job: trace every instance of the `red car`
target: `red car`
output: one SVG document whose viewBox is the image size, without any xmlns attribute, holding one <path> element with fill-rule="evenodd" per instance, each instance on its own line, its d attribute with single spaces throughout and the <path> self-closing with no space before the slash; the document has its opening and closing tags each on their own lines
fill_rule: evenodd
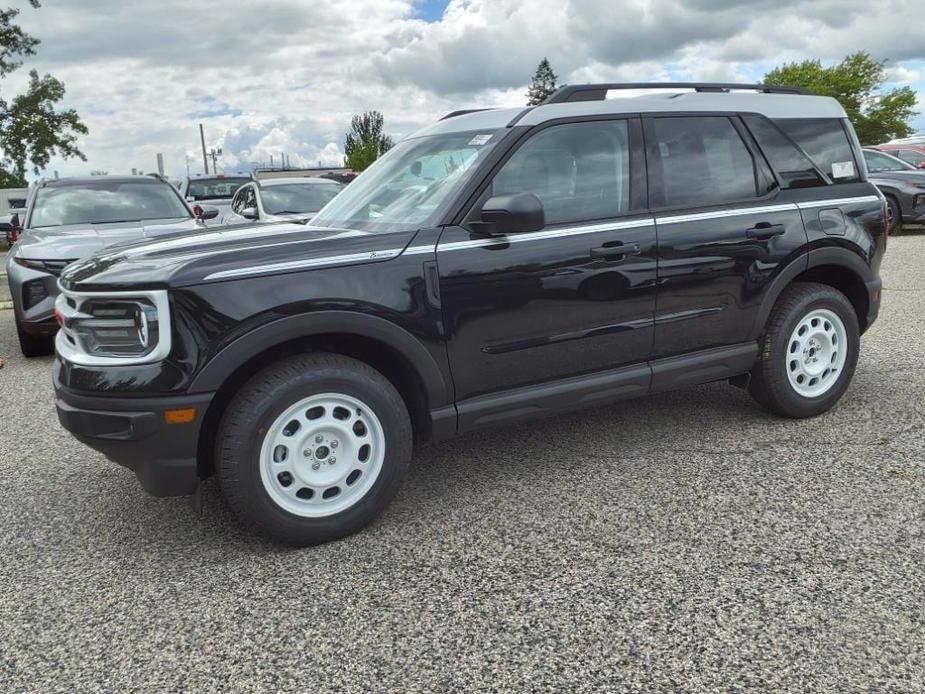
<svg viewBox="0 0 925 694">
<path fill-rule="evenodd" d="M 871 148 L 886 152 L 921 169 L 925 169 L 925 143 L 915 144 L 906 144 L 899 143 L 895 144 L 886 144 L 878 145 Z"/>
</svg>

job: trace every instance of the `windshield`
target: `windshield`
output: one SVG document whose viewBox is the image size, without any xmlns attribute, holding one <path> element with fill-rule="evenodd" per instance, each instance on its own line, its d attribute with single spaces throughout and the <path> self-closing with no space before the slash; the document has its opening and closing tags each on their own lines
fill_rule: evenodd
<svg viewBox="0 0 925 694">
<path fill-rule="evenodd" d="M 334 183 L 291 183 L 293 184 L 264 185 L 261 190 L 261 197 L 264 209 L 268 214 L 276 214 L 316 212 L 322 208 L 336 196 L 345 186 Z"/>
<path fill-rule="evenodd" d="M 231 198 L 239 187 L 250 181 L 250 178 L 226 178 L 205 179 L 198 179 L 190 180 L 187 190 L 186 197 L 197 201 L 202 200 Z"/>
<path fill-rule="evenodd" d="M 501 137 L 504 131 L 470 132 L 435 135 L 403 141 L 378 160 L 311 220 L 313 225 L 389 231 L 395 229 L 418 228 L 433 216 L 440 204 L 462 185 Z"/>
<path fill-rule="evenodd" d="M 189 218 L 191 214 L 171 185 L 152 181 L 103 181 L 41 188 L 37 193 L 29 222 L 30 228 L 36 228 L 76 224 L 95 224 L 173 218 Z"/>
</svg>

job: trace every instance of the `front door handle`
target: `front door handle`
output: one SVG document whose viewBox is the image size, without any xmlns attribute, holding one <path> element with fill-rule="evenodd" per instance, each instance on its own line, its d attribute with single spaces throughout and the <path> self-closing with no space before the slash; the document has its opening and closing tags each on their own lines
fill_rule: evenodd
<svg viewBox="0 0 925 694">
<path fill-rule="evenodd" d="M 627 244 L 620 242 L 614 242 L 614 243 L 591 249 L 590 254 L 591 258 L 598 259 L 615 259 L 625 257 L 629 255 L 638 255 L 640 252 L 640 247 L 638 243 L 631 243 Z"/>
<path fill-rule="evenodd" d="M 746 235 L 748 239 L 765 240 L 784 234 L 787 228 L 782 224 L 772 224 L 765 222 L 757 224 L 751 228 L 746 230 Z"/>
</svg>

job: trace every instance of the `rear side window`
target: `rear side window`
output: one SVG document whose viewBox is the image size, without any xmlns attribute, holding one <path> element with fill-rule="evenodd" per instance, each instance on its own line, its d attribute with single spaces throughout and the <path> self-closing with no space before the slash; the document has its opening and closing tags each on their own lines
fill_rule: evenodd
<svg viewBox="0 0 925 694">
<path fill-rule="evenodd" d="M 543 203 L 547 224 L 571 223 L 612 217 L 630 210 L 630 155 L 628 123 L 624 120 L 565 124 L 549 127 L 532 136 L 504 165 L 492 182 L 492 195 L 525 192 L 534 193 Z"/>
<path fill-rule="evenodd" d="M 890 152 L 899 158 L 913 165 L 918 166 L 924 162 L 925 162 L 925 153 L 914 150 L 895 150 L 897 151 Z"/>
<path fill-rule="evenodd" d="M 860 181 L 860 173 L 848 137 L 841 120 L 837 119 L 779 119 L 775 121 L 788 136 L 804 149 L 818 167 L 836 183 Z"/>
<path fill-rule="evenodd" d="M 784 189 L 802 188 L 826 185 L 825 181 L 809 158 L 786 136 L 772 123 L 765 117 L 747 114 L 742 117 L 752 135 L 778 175 Z"/>
<path fill-rule="evenodd" d="M 652 119 L 658 156 L 661 164 L 663 185 L 663 199 L 660 204 L 667 206 L 704 205 L 716 204 L 757 197 L 759 193 L 754 159 L 729 118 L 720 116 L 700 117 L 662 117 Z"/>
</svg>

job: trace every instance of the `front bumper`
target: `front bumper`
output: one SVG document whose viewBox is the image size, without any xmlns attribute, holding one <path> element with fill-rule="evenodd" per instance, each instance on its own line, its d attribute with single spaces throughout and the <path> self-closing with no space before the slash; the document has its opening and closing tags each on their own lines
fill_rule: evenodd
<svg viewBox="0 0 925 694">
<path fill-rule="evenodd" d="M 201 394 L 166 397 L 125 398 L 83 395 L 68 390 L 55 380 L 57 413 L 60 423 L 81 442 L 102 453 L 111 460 L 133 471 L 146 491 L 155 496 L 177 496 L 191 494 L 196 490 L 200 480 L 197 456 L 202 421 L 214 394 Z M 181 424 L 166 424 L 165 410 L 196 408 L 194 421 Z"/>
<path fill-rule="evenodd" d="M 55 300 L 58 294 L 57 276 L 37 269 L 23 267 L 10 260 L 7 264 L 7 278 L 16 316 L 20 325 L 25 332 L 37 336 L 53 336 L 57 331 L 58 327 L 54 317 Z M 44 289 L 44 298 L 26 309 L 24 302 L 24 291 L 28 283 Z"/>
</svg>

